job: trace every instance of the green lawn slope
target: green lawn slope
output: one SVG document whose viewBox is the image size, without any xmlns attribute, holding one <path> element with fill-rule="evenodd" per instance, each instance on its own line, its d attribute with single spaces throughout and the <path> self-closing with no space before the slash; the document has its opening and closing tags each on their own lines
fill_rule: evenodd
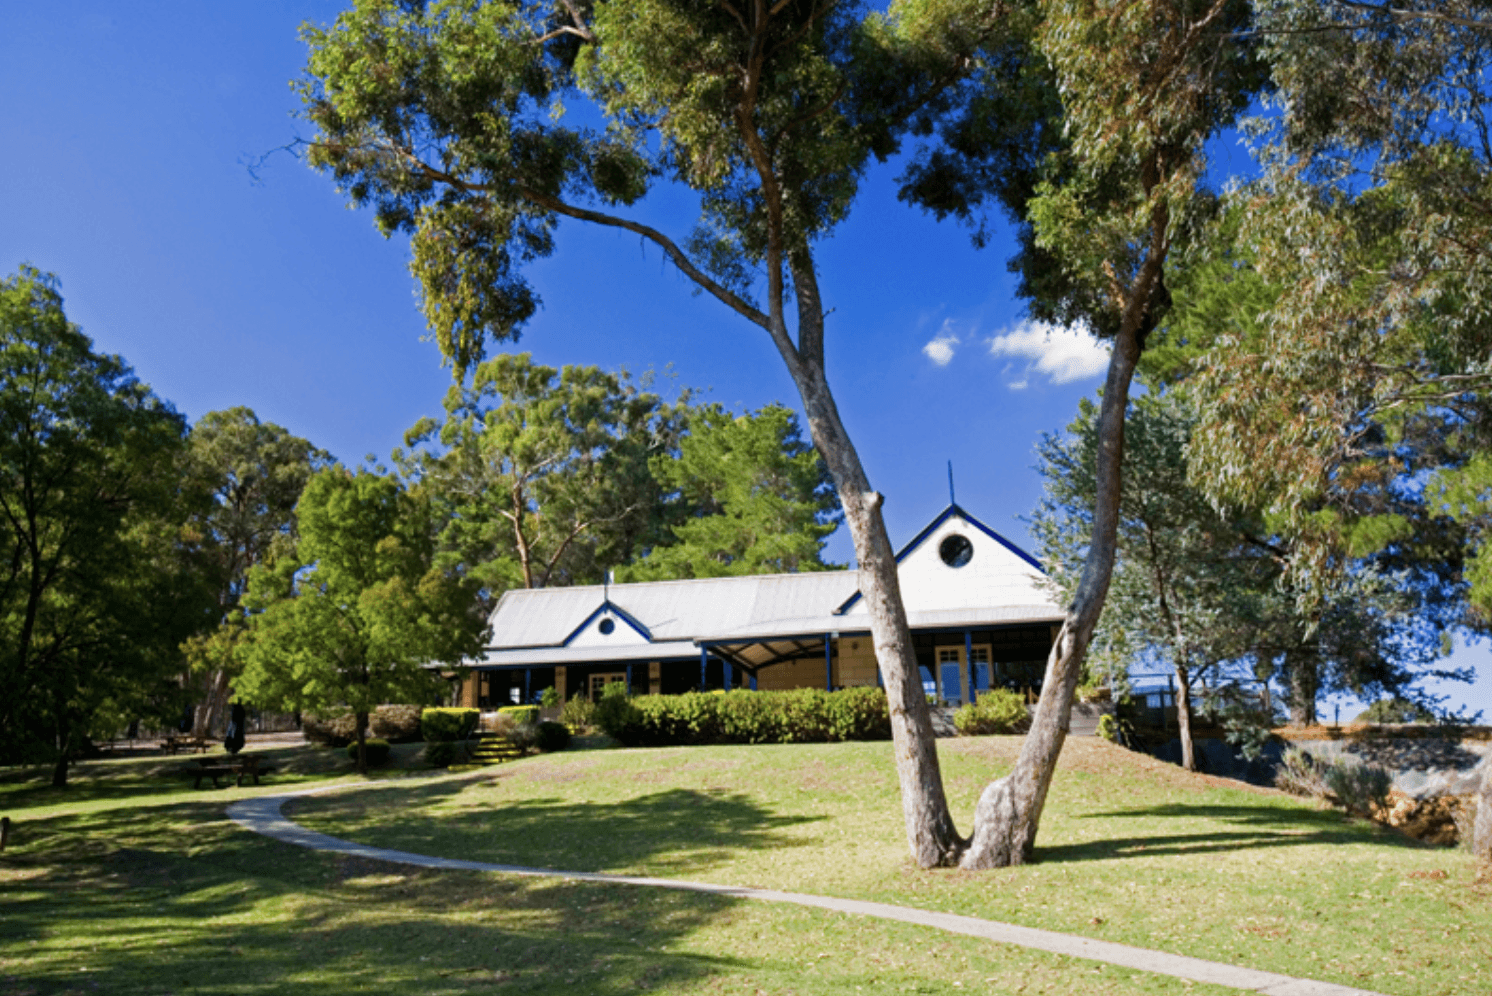
<svg viewBox="0 0 1492 996">
<path fill-rule="evenodd" d="M 1028 924 L 1396 994 L 1484 994 L 1492 990 L 1492 891 L 1472 884 L 1469 858 L 1276 793 L 1191 774 L 1085 737 L 1067 743 L 1032 865 L 990 874 L 916 870 L 906 858 L 889 743 L 587 751 L 549 755 L 455 777 L 393 776 L 363 791 L 297 800 L 286 811 L 310 828 L 375 845 L 456 857 L 569 869 L 626 872 L 871 899 Z M 0 858 L 0 993 L 746 993 L 1209 993 L 1226 991 L 879 921 L 721 898 L 624 887 L 415 870 L 303 850 L 248 834 L 222 816 L 230 800 L 345 776 L 325 751 L 289 751 L 276 786 L 194 792 L 176 776 L 184 762 L 117 762 L 85 768 L 67 794 L 0 777 L 0 810 L 18 821 L 15 842 Z M 1013 762 L 1017 737 L 940 741 L 946 780 L 964 826 L 981 785 Z"/>
</svg>

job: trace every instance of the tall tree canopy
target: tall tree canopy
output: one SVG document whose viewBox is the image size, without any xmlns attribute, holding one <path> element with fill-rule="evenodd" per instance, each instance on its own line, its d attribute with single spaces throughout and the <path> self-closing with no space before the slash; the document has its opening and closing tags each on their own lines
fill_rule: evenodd
<svg viewBox="0 0 1492 996">
<path fill-rule="evenodd" d="M 1193 684 L 1205 676 L 1215 685 L 1245 678 L 1266 683 L 1280 678 L 1295 722 L 1314 723 L 1316 698 L 1325 692 L 1347 692 L 1365 699 L 1402 695 L 1424 697 L 1415 684 L 1424 678 L 1453 676 L 1435 668 L 1448 618 L 1456 611 L 1455 600 L 1443 598 L 1439 575 L 1432 569 L 1381 556 L 1359 558 L 1318 601 L 1302 604 L 1289 588 L 1291 544 L 1270 532 L 1261 518 L 1237 507 L 1220 512 L 1201 490 L 1189 482 L 1188 447 L 1196 419 L 1193 402 L 1180 390 L 1150 391 L 1131 404 L 1126 427 L 1126 486 L 1121 500 L 1117 560 L 1107 606 L 1095 632 L 1095 644 L 1121 674 L 1138 658 L 1174 667 L 1184 768 L 1196 768 L 1190 732 Z M 1097 407 L 1086 400 L 1065 436 L 1046 436 L 1039 450 L 1047 489 L 1033 521 L 1053 581 L 1065 595 L 1074 588 L 1090 536 Z"/>
<path fill-rule="evenodd" d="M 801 441 L 796 415 L 784 406 L 770 405 L 757 412 L 734 416 L 715 405 L 693 410 L 689 417 L 689 432 L 680 442 L 677 456 L 659 455 L 650 462 L 655 475 L 689 516 L 672 526 L 673 544 L 656 547 L 622 573 L 627 581 L 825 570 L 837 567 L 822 560 L 823 543 L 838 527 L 838 503 L 826 466 L 812 447 Z"/>
<path fill-rule="evenodd" d="M 1118 337 L 1111 395 L 1121 416 L 1129 374 L 1162 295 L 1161 273 L 1171 240 L 1188 217 L 1202 142 L 1247 99 L 1234 30 L 1248 15 L 1243 0 L 1124 2 L 1121 16 L 1087 2 L 972 0 L 966 3 L 895 2 L 884 15 L 851 3 L 700 4 L 630 0 L 601 4 L 359 1 L 330 28 L 304 31 L 311 53 L 301 92 L 313 126 L 310 162 L 333 175 L 355 204 L 372 206 L 384 232 L 408 231 L 426 319 L 459 377 L 479 362 L 490 342 L 513 338 L 539 305 L 521 268 L 552 251 L 560 218 L 631 231 L 656 247 L 700 289 L 769 336 L 798 388 L 813 441 L 829 467 L 851 532 L 878 659 L 887 684 L 909 846 L 918 863 L 986 866 L 1023 861 L 1032 845 L 1080 660 L 1106 587 L 1110 542 L 1100 539 L 1090 581 L 1054 660 L 1053 695 L 1019 774 L 981 801 L 972 845 L 958 834 L 950 816 L 881 506 L 839 415 L 828 381 L 817 244 L 846 217 L 872 158 L 893 155 L 909 131 L 931 135 L 942 122 L 966 118 L 975 132 L 992 122 L 1006 161 L 1026 164 L 1059 125 L 1039 115 L 1062 104 L 1073 154 L 1053 174 L 1034 243 L 1062 262 L 1063 287 L 1102 304 L 1085 310 L 1093 328 Z M 672 235 L 638 220 L 630 209 L 659 181 L 689 186 L 700 198 L 698 223 Z M 969 167 L 1012 206 L 1034 177 L 1003 184 L 983 160 Z M 606 119 L 605 130 L 570 125 L 560 111 L 585 101 Z M 1118 495 L 1118 437 L 1105 444 L 1106 494 Z"/>
<path fill-rule="evenodd" d="M 91 341 L 65 317 L 56 279 L 29 267 L 0 282 L 0 571 L 0 757 L 13 761 L 41 754 L 55 759 L 54 784 L 66 784 L 67 765 L 100 709 L 122 714 L 144 705 L 178 667 L 177 644 L 212 620 L 210 585 L 179 525 L 205 500 L 182 472 L 186 421 L 145 386 L 119 357 L 94 353 Z"/>
<path fill-rule="evenodd" d="M 307 485 L 296 508 L 297 530 L 294 541 L 284 541 L 269 562 L 251 568 L 246 603 L 251 610 L 249 639 L 241 647 L 245 667 L 236 684 L 240 697 L 262 707 L 296 710 L 348 705 L 356 716 L 359 771 L 366 769 L 365 745 L 368 716 L 377 705 L 392 701 L 435 702 L 443 684 L 432 663 L 456 664 L 479 651 L 485 623 L 475 610 L 475 585 L 434 564 L 434 529 L 428 501 L 420 493 L 410 494 L 393 478 L 369 471 L 352 473 L 339 465 L 318 472 Z"/>
<path fill-rule="evenodd" d="M 213 498 L 193 523 L 215 575 L 220 621 L 218 628 L 190 639 L 183 648 L 201 686 L 194 727 L 201 736 L 223 723 L 232 674 L 236 672 L 234 649 L 244 633 L 245 622 L 240 607 L 250 569 L 264 559 L 275 541 L 291 532 L 295 506 L 310 475 L 329 464 L 332 456 L 274 423 L 263 423 L 248 407 L 206 413 L 192 428 L 189 443 L 189 469 Z"/>
<path fill-rule="evenodd" d="M 650 470 L 650 461 L 673 450 L 683 426 L 687 397 L 674 405 L 622 376 L 593 367 L 568 366 L 560 370 L 533 363 L 529 354 L 502 354 L 477 366 L 470 387 L 454 385 L 445 399 L 446 419 L 422 419 L 405 435 L 412 452 L 395 454 L 406 475 L 420 481 L 441 514 L 440 555 L 442 560 L 479 584 L 488 608 L 509 587 L 531 588 L 599 582 L 608 568 L 623 564 L 664 538 L 662 490 Z"/>
</svg>

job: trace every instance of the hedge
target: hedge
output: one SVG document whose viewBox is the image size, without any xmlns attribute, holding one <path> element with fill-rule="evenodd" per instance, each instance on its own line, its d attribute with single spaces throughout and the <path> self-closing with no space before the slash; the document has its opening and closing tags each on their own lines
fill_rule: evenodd
<svg viewBox="0 0 1492 996">
<path fill-rule="evenodd" d="M 1024 733 L 1029 729 L 1031 718 L 1021 694 L 1008 689 L 1001 688 L 979 693 L 976 703 L 964 705 L 955 712 L 953 719 L 955 727 L 961 735 L 969 736 Z"/>
<path fill-rule="evenodd" d="M 381 739 L 366 739 L 364 743 L 367 765 L 371 767 L 381 766 L 387 762 L 391 753 L 391 747 L 388 741 Z M 356 762 L 358 753 L 358 744 L 354 742 L 348 745 L 347 754 L 350 760 Z"/>
<path fill-rule="evenodd" d="M 498 708 L 497 713 L 499 718 L 508 717 L 515 723 L 533 724 L 539 722 L 539 707 L 535 705 L 521 705 Z"/>
<path fill-rule="evenodd" d="M 890 739 L 889 711 L 885 692 L 878 688 L 851 688 L 833 692 L 816 689 L 768 692 L 737 690 L 723 692 L 629 697 L 620 694 L 604 695 L 596 710 L 596 723 L 608 734 L 628 746 L 652 746 L 745 743 L 791 743 Z"/>
<path fill-rule="evenodd" d="M 476 729 L 480 719 L 480 711 L 473 708 L 426 708 L 421 715 L 421 730 L 425 742 L 452 742 L 468 739 Z"/>
</svg>

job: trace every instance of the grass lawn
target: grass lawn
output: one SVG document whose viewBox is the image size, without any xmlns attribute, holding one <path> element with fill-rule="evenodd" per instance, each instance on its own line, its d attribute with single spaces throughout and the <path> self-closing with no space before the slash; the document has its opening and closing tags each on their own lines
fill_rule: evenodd
<svg viewBox="0 0 1492 996">
<path fill-rule="evenodd" d="M 889 744 L 571 752 L 438 781 L 416 775 L 363 792 L 298 801 L 287 809 L 307 826 L 378 845 L 464 857 L 578 869 L 640 872 L 882 900 L 1044 926 L 1395 993 L 1486 993 L 1492 989 L 1492 895 L 1471 885 L 1465 853 L 1433 849 L 1275 794 L 1230 788 L 1088 740 L 1069 742 L 1044 822 L 1038 865 L 989 875 L 918 871 L 906 861 Z M 819 994 L 864 992 L 1133 993 L 1228 992 L 905 926 L 815 911 L 654 890 L 410 869 L 306 851 L 247 834 L 222 816 L 228 801 L 348 775 L 329 753 L 303 747 L 282 754 L 282 771 L 259 788 L 192 791 L 181 760 L 99 762 L 85 767 L 65 793 L 0 775 L 0 811 L 18 821 L 11 848 L 0 855 L 0 993 L 454 993 L 479 992 Z M 1016 740 L 940 741 L 951 796 L 969 807 L 986 774 L 1009 766 Z"/>
</svg>

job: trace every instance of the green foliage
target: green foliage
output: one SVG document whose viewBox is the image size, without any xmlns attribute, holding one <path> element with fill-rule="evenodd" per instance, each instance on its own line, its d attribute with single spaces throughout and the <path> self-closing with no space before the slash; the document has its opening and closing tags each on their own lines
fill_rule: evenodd
<svg viewBox="0 0 1492 996">
<path fill-rule="evenodd" d="M 555 687 L 551 686 L 542 690 L 540 694 L 540 704 L 543 709 L 551 709 L 560 705 L 560 701 L 558 693 Z"/>
<path fill-rule="evenodd" d="M 366 763 L 370 766 L 376 767 L 386 764 L 390 756 L 391 748 L 389 741 L 379 738 L 371 738 L 364 741 Z M 355 741 L 347 746 L 346 751 L 348 758 L 354 761 L 358 760 L 359 745 Z"/>
<path fill-rule="evenodd" d="M 239 407 L 205 414 L 191 429 L 186 470 L 212 498 L 193 519 L 190 528 L 196 533 L 217 589 L 220 623 L 217 629 L 190 638 L 181 648 L 203 689 L 199 693 L 211 709 L 220 710 L 226 704 L 227 680 L 241 667 L 240 646 L 248 628 L 240 606 L 250 568 L 264 561 L 274 543 L 281 542 L 292 532 L 294 508 L 310 475 L 330 464 L 331 456 L 273 423 L 262 423 L 250 408 Z"/>
<path fill-rule="evenodd" d="M 470 758 L 470 740 L 437 740 L 427 742 L 422 754 L 425 761 L 433 767 L 444 768 L 457 764 L 465 763 Z"/>
<path fill-rule="evenodd" d="M 505 719 L 517 724 L 536 724 L 539 720 L 539 707 L 532 705 L 521 705 L 498 708 L 497 713 L 499 720 Z"/>
<path fill-rule="evenodd" d="M 1385 808 L 1392 785 L 1392 778 L 1389 772 L 1380 766 L 1338 760 L 1325 768 L 1324 777 L 1327 787 L 1340 803 L 1350 811 L 1365 815 L 1371 815 Z"/>
<path fill-rule="evenodd" d="M 795 412 L 779 405 L 770 405 L 757 412 L 733 417 L 717 405 L 698 409 L 690 413 L 688 434 L 680 441 L 677 456 L 654 456 L 650 466 L 662 485 L 674 493 L 691 516 L 671 527 L 675 543 L 653 548 L 646 557 L 620 572 L 625 580 L 649 580 L 822 570 L 839 567 L 822 561 L 823 543 L 838 526 L 838 503 L 826 465 L 813 448 L 800 439 Z"/>
<path fill-rule="evenodd" d="M 423 419 L 405 435 L 412 452 L 394 454 L 405 474 L 422 482 L 440 514 L 439 563 L 476 582 L 489 609 L 504 590 L 599 582 L 605 567 L 628 561 L 641 550 L 662 541 L 662 492 L 648 465 L 653 455 L 672 450 L 682 427 L 688 395 L 671 405 L 626 376 L 573 365 L 558 370 L 533 363 L 529 354 L 502 354 L 478 366 L 469 386 L 453 386 L 445 398 L 445 420 Z"/>
<path fill-rule="evenodd" d="M 596 725 L 596 704 L 589 699 L 578 695 L 565 702 L 561 710 L 560 718 L 563 723 L 573 730 L 579 731 Z"/>
<path fill-rule="evenodd" d="M 1392 785 L 1391 775 L 1385 769 L 1344 758 L 1335 758 L 1324 761 L 1299 748 L 1289 748 L 1284 754 L 1276 778 L 1276 786 L 1289 792 L 1333 801 L 1352 812 L 1370 816 L 1384 808 Z"/>
<path fill-rule="evenodd" d="M 215 622 L 212 581 L 197 537 L 182 525 L 204 508 L 208 497 L 185 472 L 186 420 L 148 389 L 119 357 L 94 353 L 92 341 L 65 317 L 56 278 L 24 266 L 0 284 L 0 648 L 0 763 L 47 758 L 55 763 L 54 784 L 66 784 L 67 762 L 78 751 L 97 717 L 142 716 L 158 720 L 181 711 L 178 645 Z"/>
<path fill-rule="evenodd" d="M 954 714 L 954 724 L 960 735 L 971 736 L 1014 734 L 1026 732 L 1030 725 L 1030 716 L 1023 698 L 1019 693 L 1008 689 L 995 689 L 980 693 L 976 702 L 963 705 Z"/>
<path fill-rule="evenodd" d="M 569 729 L 565 724 L 545 720 L 537 725 L 537 746 L 540 751 L 547 753 L 565 750 L 569 746 L 572 736 Z"/>
<path fill-rule="evenodd" d="M 1397 697 L 1381 699 L 1374 702 L 1354 719 L 1356 723 L 1388 724 L 1433 723 L 1436 718 L 1435 713 L 1420 703 Z"/>
<path fill-rule="evenodd" d="M 688 693 L 681 695 L 628 697 L 623 689 L 613 693 L 609 685 L 596 709 L 596 722 L 606 733 L 627 745 L 657 746 L 683 744 L 825 742 L 890 738 L 890 722 L 885 692 L 875 688 L 854 688 L 831 692 L 815 689 L 774 692 L 755 692 L 742 689 L 719 693 Z"/>
<path fill-rule="evenodd" d="M 423 739 L 428 743 L 460 741 L 468 739 L 476 729 L 480 719 L 480 710 L 468 708 L 426 708 L 421 715 L 421 731 Z"/>
<path fill-rule="evenodd" d="M 270 563 L 253 568 L 246 602 L 251 611 L 251 635 L 244 652 L 245 668 L 235 687 L 244 698 L 263 707 L 306 710 L 344 703 L 362 719 L 383 701 L 435 701 L 442 692 L 440 675 L 426 663 L 458 660 L 477 651 L 483 626 L 475 610 L 474 585 L 433 565 L 433 528 L 429 505 L 419 493 L 409 494 L 393 479 L 367 471 L 354 474 L 338 466 L 314 475 L 297 505 L 296 543 Z"/>
</svg>

